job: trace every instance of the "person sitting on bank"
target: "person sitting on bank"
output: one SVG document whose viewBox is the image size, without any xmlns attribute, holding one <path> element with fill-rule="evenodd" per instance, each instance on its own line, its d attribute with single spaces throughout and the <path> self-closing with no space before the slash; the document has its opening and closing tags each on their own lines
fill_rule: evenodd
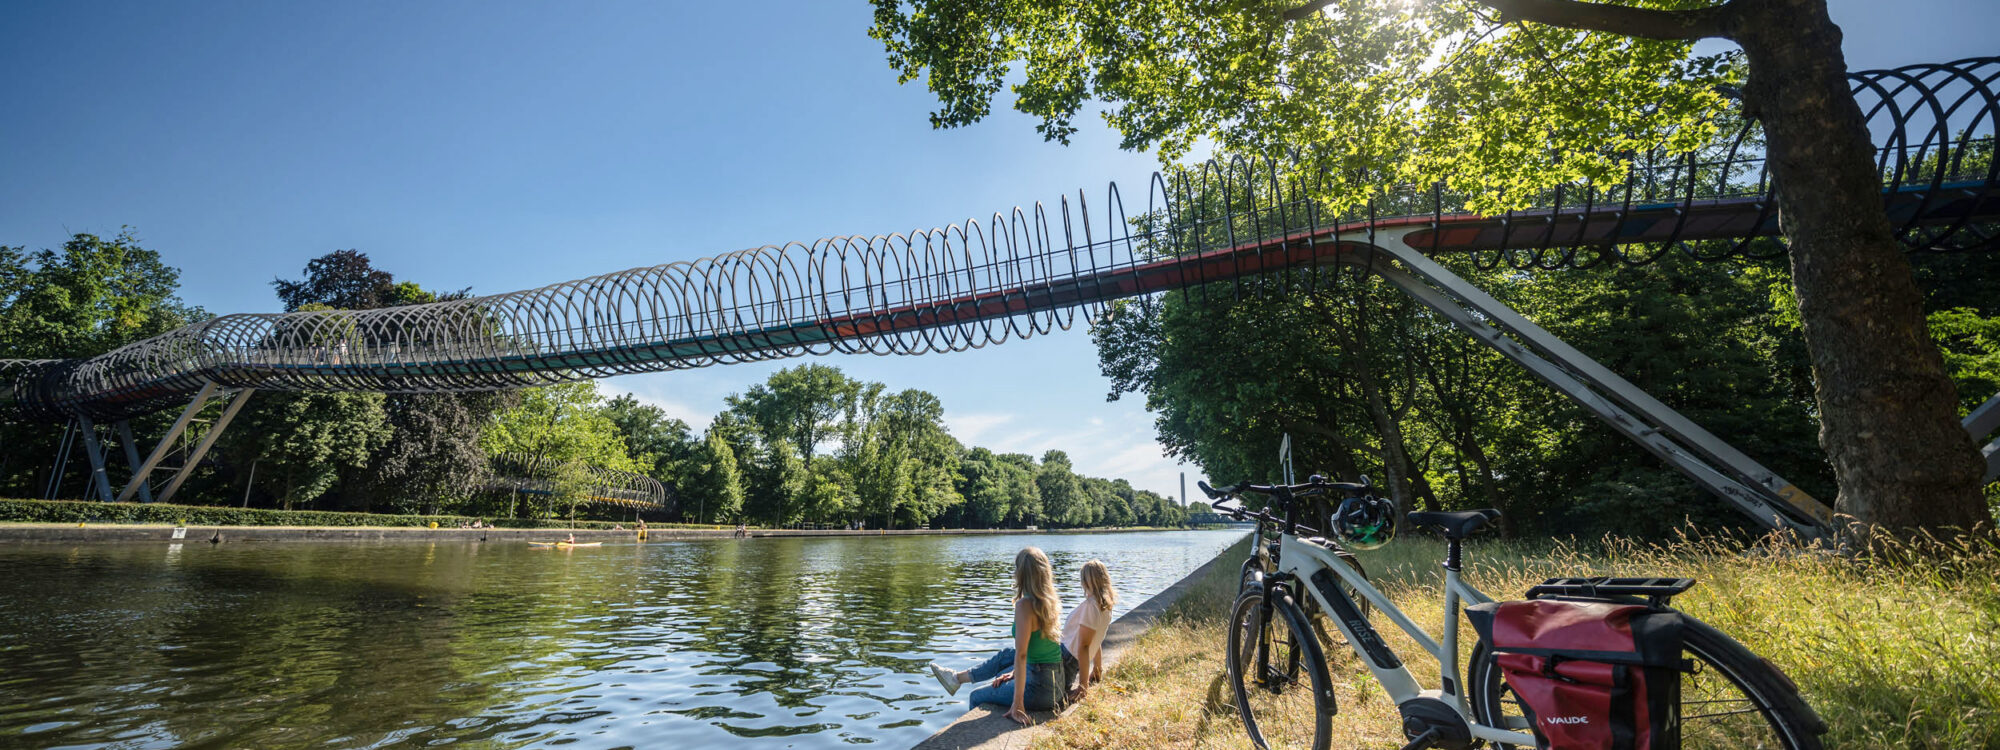
<svg viewBox="0 0 2000 750">
<path fill-rule="evenodd" d="M 1056 630 L 1060 604 L 1055 592 L 1051 565 L 1046 555 L 1036 547 L 1026 547 L 1017 554 L 1014 567 L 1013 647 L 1005 648 L 969 671 L 953 671 L 933 662 L 929 669 L 950 694 L 955 694 L 960 685 L 991 679 L 991 684 L 975 689 L 968 698 L 971 706 L 990 704 L 1008 706 L 1006 716 L 1025 726 L 1033 722 L 1027 710 L 1052 710 L 1064 694 L 1069 679 L 1064 671 L 1063 649 Z"/>
<path fill-rule="evenodd" d="M 1085 597 L 1065 619 L 1060 643 L 1078 659 L 1079 670 L 1073 687 L 1065 700 L 1071 704 L 1084 698 L 1089 687 L 1102 679 L 1102 645 L 1111 620 L 1111 613 L 1117 599 L 1106 565 L 1099 560 L 1094 559 L 1083 564 L 1080 574 Z"/>
</svg>

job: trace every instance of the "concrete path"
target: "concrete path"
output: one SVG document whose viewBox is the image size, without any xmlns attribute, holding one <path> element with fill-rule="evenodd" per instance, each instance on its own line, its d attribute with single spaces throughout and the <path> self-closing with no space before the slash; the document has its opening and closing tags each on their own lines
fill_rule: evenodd
<svg viewBox="0 0 2000 750">
<path fill-rule="evenodd" d="M 1025 750 L 1043 730 L 1041 725 L 1060 717 L 1052 712 L 1032 712 L 1036 724 L 1026 728 L 1003 716 L 1005 709 L 997 706 L 983 706 L 971 710 L 946 728 L 917 745 L 914 750 Z M 1232 567 L 1241 563 L 1241 556 L 1230 554 L 1240 545 L 1232 544 L 1227 550 L 1171 586 L 1122 616 L 1109 627 L 1104 643 L 1104 659 L 1107 671 L 1139 637 L 1156 623 L 1169 607 L 1188 593 L 1196 582 L 1218 565 Z"/>
</svg>

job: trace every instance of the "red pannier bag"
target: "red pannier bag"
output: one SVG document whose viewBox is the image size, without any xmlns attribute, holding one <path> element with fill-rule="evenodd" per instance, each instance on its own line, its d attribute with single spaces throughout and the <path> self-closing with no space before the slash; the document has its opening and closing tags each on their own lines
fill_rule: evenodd
<svg viewBox="0 0 2000 750">
<path fill-rule="evenodd" d="M 1525 708 L 1541 750 L 1676 750 L 1680 747 L 1679 706 L 1680 676 L 1685 669 L 1681 655 L 1680 614 L 1639 604 L 1565 599 L 1535 599 L 1474 605 L 1466 608 L 1470 620 L 1495 657 L 1504 679 Z"/>
</svg>

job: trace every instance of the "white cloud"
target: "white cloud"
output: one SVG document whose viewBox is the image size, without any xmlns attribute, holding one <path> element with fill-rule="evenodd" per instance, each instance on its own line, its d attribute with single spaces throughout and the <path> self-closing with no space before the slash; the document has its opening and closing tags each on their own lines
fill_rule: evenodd
<svg viewBox="0 0 2000 750">
<path fill-rule="evenodd" d="M 689 425 L 690 429 L 698 434 L 706 430 L 713 417 L 713 413 L 701 410 L 675 399 L 663 397 L 642 388 L 627 391 L 637 402 L 659 408 L 669 417 L 681 420 Z M 614 387 L 605 389 L 606 395 L 614 395 L 622 390 Z"/>
<path fill-rule="evenodd" d="M 963 443 L 970 445 L 983 445 L 993 448 L 984 442 L 993 431 L 1013 421 L 1015 415 L 994 413 L 975 413 L 955 414 L 948 411 L 944 419 L 948 430 Z"/>
</svg>

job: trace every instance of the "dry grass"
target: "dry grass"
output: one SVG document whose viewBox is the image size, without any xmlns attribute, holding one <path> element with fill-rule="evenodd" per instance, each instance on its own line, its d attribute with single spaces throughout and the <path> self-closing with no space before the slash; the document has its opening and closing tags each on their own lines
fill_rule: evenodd
<svg viewBox="0 0 2000 750">
<path fill-rule="evenodd" d="M 1679 607 L 1736 638 L 1786 671 L 1832 728 L 1825 741 L 1829 748 L 2000 748 L 2000 551 L 1990 539 L 1932 547 L 1921 555 L 1899 546 L 1862 561 L 1776 545 L 1690 539 L 1667 545 L 1483 542 L 1468 546 L 1468 577 L 1476 586 L 1504 599 L 1547 577 L 1562 575 L 1667 575 L 1697 578 L 1701 585 L 1675 601 Z M 1223 622 L 1237 585 L 1235 567 L 1221 567 L 1126 653 L 1087 702 L 1057 721 L 1034 743 L 1036 748 L 1248 748 L 1225 681 Z M 1332 744 L 1334 748 L 1396 748 L 1402 743 L 1396 709 L 1350 653 L 1328 654 L 1339 702 Z M 1361 556 L 1371 575 L 1398 607 L 1438 635 L 1441 542 L 1414 538 Z M 1377 615 L 1376 625 L 1426 686 L 1436 686 L 1435 666 L 1395 627 Z M 1238 560 L 1246 553 L 1240 545 L 1228 554 Z"/>
</svg>

